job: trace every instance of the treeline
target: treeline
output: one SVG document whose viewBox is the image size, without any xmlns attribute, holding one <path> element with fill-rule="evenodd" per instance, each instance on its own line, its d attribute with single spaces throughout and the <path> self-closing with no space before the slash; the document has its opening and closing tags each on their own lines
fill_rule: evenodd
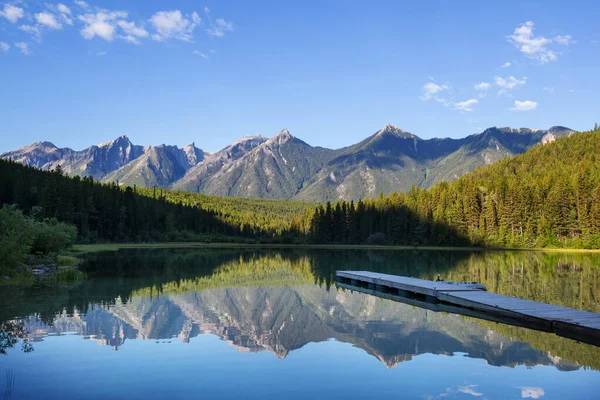
<svg viewBox="0 0 600 400">
<path fill-rule="evenodd" d="M 314 208 L 318 204 L 303 201 L 249 198 L 221 197 L 213 196 L 197 193 L 144 188 L 145 189 L 137 189 L 137 193 L 150 197 L 162 197 L 171 202 L 193 207 L 198 207 L 213 212 L 219 220 L 231 226 L 238 227 L 242 236 L 249 237 L 268 237 L 293 236 L 297 237 L 300 232 L 291 232 L 291 225 L 297 225 L 301 217 Z"/>
<path fill-rule="evenodd" d="M 206 210 L 199 206 L 188 206 L 170 201 L 163 195 L 149 196 L 138 194 L 136 188 L 122 188 L 114 184 L 102 184 L 89 177 L 66 177 L 59 167 L 53 171 L 44 171 L 7 160 L 0 160 L 0 204 L 15 205 L 27 215 L 37 208 L 40 218 L 52 218 L 75 226 L 81 242 L 137 242 L 199 240 L 210 238 L 233 237 L 241 235 L 241 227 L 230 224 L 220 219 L 214 211 Z"/>
<path fill-rule="evenodd" d="M 444 181 L 428 190 L 414 187 L 405 194 L 397 193 L 356 203 L 344 201 L 317 207 L 310 217 L 310 224 L 306 232 L 314 243 L 362 243 L 408 245 L 457 245 L 462 244 L 493 247 L 553 247 L 600 248 L 600 131 L 575 134 L 546 145 L 537 146 L 526 153 L 477 170 L 449 183 Z"/>
<path fill-rule="evenodd" d="M 555 247 L 600 248 L 600 130 L 574 135 L 546 145 L 537 146 L 524 154 L 477 170 L 449 183 L 443 182 L 427 190 L 414 187 L 406 193 L 395 193 L 375 199 L 324 204 L 316 207 L 313 203 L 279 200 L 224 198 L 184 192 L 155 189 L 123 188 L 113 184 L 102 184 L 89 177 L 65 177 L 60 169 L 50 172 L 24 166 L 10 161 L 0 160 L 0 204 L 16 204 L 27 216 L 38 206 L 41 218 L 52 218 L 76 226 L 80 242 L 232 241 L 264 241 L 290 243 L 427 245 L 457 246 L 464 245 L 495 247 Z"/>
</svg>

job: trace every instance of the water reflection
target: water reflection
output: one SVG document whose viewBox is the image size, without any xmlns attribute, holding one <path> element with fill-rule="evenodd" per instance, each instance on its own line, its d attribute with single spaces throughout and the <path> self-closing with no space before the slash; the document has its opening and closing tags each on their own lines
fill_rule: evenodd
<svg viewBox="0 0 600 400">
<path fill-rule="evenodd" d="M 493 291 L 595 311 L 599 311 L 600 276 L 597 256 L 576 254 L 503 252 L 483 253 L 453 252 L 304 252 L 296 251 L 264 252 L 248 251 L 132 250 L 92 255 L 85 267 L 91 277 L 88 282 L 58 290 L 39 288 L 13 288 L 0 295 L 4 320 L 22 319 L 31 341 L 41 341 L 49 335 L 73 332 L 118 350 L 131 339 L 166 340 L 177 338 L 185 342 L 201 334 L 214 334 L 242 352 L 271 352 L 281 359 L 310 342 L 321 342 L 331 338 L 353 344 L 392 368 L 421 354 L 447 354 L 463 353 L 497 366 L 538 365 L 553 366 L 560 370 L 573 370 L 583 367 L 600 369 L 600 349 L 548 334 L 445 313 L 437 313 L 411 306 L 380 299 L 361 293 L 340 290 L 331 285 L 336 269 L 366 269 L 426 278 L 442 273 L 447 279 L 480 281 Z"/>
<path fill-rule="evenodd" d="M 572 370 L 580 367 L 576 362 L 561 359 L 549 352 L 534 349 L 530 344 L 521 342 L 468 319 L 455 315 L 436 313 L 354 292 L 305 285 L 288 287 L 225 288 L 156 296 L 134 296 L 126 302 L 119 299 L 109 307 L 91 306 L 72 315 L 60 314 L 49 325 L 32 316 L 25 321 L 33 341 L 42 341 L 46 335 L 64 332 L 77 332 L 86 338 L 94 339 L 117 350 L 132 339 L 160 340 L 178 338 L 185 342 L 201 334 L 215 334 L 242 352 L 254 352 L 269 351 L 281 358 L 311 342 L 321 342 L 331 338 L 350 343 L 375 357 L 390 368 L 424 353 L 451 355 L 458 352 L 486 360 L 489 364 L 498 366 L 535 365 L 552 365 L 562 370 Z"/>
</svg>

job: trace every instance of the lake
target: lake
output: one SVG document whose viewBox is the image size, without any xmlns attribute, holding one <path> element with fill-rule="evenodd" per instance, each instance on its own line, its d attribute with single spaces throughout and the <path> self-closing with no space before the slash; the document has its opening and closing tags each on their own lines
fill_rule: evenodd
<svg viewBox="0 0 600 400">
<path fill-rule="evenodd" d="M 600 313 L 600 254 L 579 253 L 431 251 L 268 250 L 210 249 L 130 249 L 88 254 L 82 268 L 89 276 L 85 282 L 57 287 L 1 287 L 0 300 L 0 373 L 0 392 L 8 399 L 172 399 L 369 398 L 381 397 L 427 399 L 475 398 L 500 399 L 600 399 L 600 348 L 550 334 L 453 314 L 436 312 L 339 288 L 335 284 L 335 270 L 368 270 L 433 280 L 438 273 L 447 280 L 480 282 L 493 292 Z"/>
</svg>

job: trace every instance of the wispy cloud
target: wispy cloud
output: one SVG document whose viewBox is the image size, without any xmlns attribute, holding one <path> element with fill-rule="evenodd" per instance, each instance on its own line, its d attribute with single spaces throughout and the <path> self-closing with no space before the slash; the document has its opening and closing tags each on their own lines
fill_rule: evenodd
<svg viewBox="0 0 600 400">
<path fill-rule="evenodd" d="M 475 90 L 480 91 L 487 91 L 491 86 L 491 84 L 487 82 L 481 82 L 474 85 Z"/>
<path fill-rule="evenodd" d="M 26 25 L 24 24 L 19 27 L 19 29 L 27 33 L 31 34 L 34 40 L 40 42 L 42 37 L 40 27 L 37 25 Z"/>
<path fill-rule="evenodd" d="M 572 39 L 571 35 L 567 35 L 561 36 L 559 35 L 554 38 L 554 41 L 559 44 L 567 46 L 571 44 L 575 43 L 577 42 Z"/>
<path fill-rule="evenodd" d="M 209 59 L 211 57 L 205 53 L 202 52 L 198 50 L 195 50 L 191 53 L 194 55 L 196 55 L 205 59 Z"/>
<path fill-rule="evenodd" d="M 528 77 L 523 77 L 519 79 L 513 76 L 509 76 L 505 78 L 503 77 L 497 76 L 494 78 L 494 82 L 500 89 L 497 94 L 502 94 L 508 91 L 513 89 L 518 86 L 525 85 Z"/>
<path fill-rule="evenodd" d="M 118 20 L 117 24 L 125 33 L 124 39 L 132 43 L 137 44 L 141 43 L 139 39 L 148 37 L 149 35 L 148 31 L 143 27 L 137 26 L 135 22 L 130 22 L 123 20 Z"/>
<path fill-rule="evenodd" d="M 567 46 L 575 42 L 570 35 L 556 36 L 553 38 L 547 38 L 543 36 L 535 36 L 534 31 L 535 24 L 531 21 L 527 21 L 516 28 L 512 35 L 507 36 L 507 39 L 524 54 L 529 58 L 537 61 L 543 64 L 557 60 L 559 53 L 551 49 L 550 46 L 555 43 L 561 45 Z"/>
<path fill-rule="evenodd" d="M 9 51 L 10 49 L 10 45 L 4 42 L 0 42 L 0 52 L 5 53 Z"/>
<path fill-rule="evenodd" d="M 543 87 L 542 89 L 547 92 L 552 93 L 554 93 L 555 89 L 554 87 Z"/>
<path fill-rule="evenodd" d="M 511 62 L 505 62 L 501 67 L 503 68 L 507 68 L 511 66 L 512 65 Z"/>
<path fill-rule="evenodd" d="M 30 49 L 28 44 L 24 42 L 15 42 L 14 45 L 19 49 L 22 54 L 27 55 L 31 55 L 32 53 Z"/>
<path fill-rule="evenodd" d="M 225 33 L 234 31 L 233 24 L 230 22 L 228 22 L 222 18 L 218 18 L 212 26 L 206 29 L 206 31 L 210 36 L 217 37 L 224 37 Z"/>
<path fill-rule="evenodd" d="M 465 101 L 459 102 L 454 104 L 456 110 L 458 110 L 468 112 L 472 112 L 473 110 L 472 106 L 479 103 L 480 102 L 476 99 L 470 99 Z"/>
<path fill-rule="evenodd" d="M 421 97 L 421 99 L 425 100 L 429 100 L 433 98 L 437 98 L 437 95 L 442 92 L 448 89 L 448 85 L 440 85 L 436 83 L 433 81 L 428 81 L 423 87 L 423 93 Z"/>
<path fill-rule="evenodd" d="M 88 3 L 84 2 L 86 1 L 79 0 L 75 0 L 74 3 L 82 9 L 87 11 L 91 9 L 91 8 Z"/>
<path fill-rule="evenodd" d="M 515 100 L 514 105 L 515 106 L 509 109 L 512 111 L 531 111 L 536 109 L 537 107 L 537 102 L 531 101 L 530 100 L 522 101 Z"/>
<path fill-rule="evenodd" d="M 57 6 L 57 10 L 61 13 L 69 15 L 71 15 L 71 11 L 69 7 L 61 3 L 60 2 Z"/>
</svg>

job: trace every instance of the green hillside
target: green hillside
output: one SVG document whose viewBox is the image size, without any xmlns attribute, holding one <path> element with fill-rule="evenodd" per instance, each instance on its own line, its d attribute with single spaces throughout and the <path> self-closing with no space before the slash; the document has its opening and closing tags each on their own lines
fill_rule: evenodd
<svg viewBox="0 0 600 400">
<path fill-rule="evenodd" d="M 321 243 L 349 243 L 378 242 L 390 244 L 430 245 L 461 244 L 501 247 L 557 247 L 600 248 L 600 131 L 592 131 L 561 138 L 552 143 L 534 147 L 524 154 L 483 167 L 450 183 L 442 182 L 427 190 L 414 187 L 407 192 L 355 203 L 341 202 L 319 208 L 312 218 L 310 231 L 314 242 Z"/>
</svg>

